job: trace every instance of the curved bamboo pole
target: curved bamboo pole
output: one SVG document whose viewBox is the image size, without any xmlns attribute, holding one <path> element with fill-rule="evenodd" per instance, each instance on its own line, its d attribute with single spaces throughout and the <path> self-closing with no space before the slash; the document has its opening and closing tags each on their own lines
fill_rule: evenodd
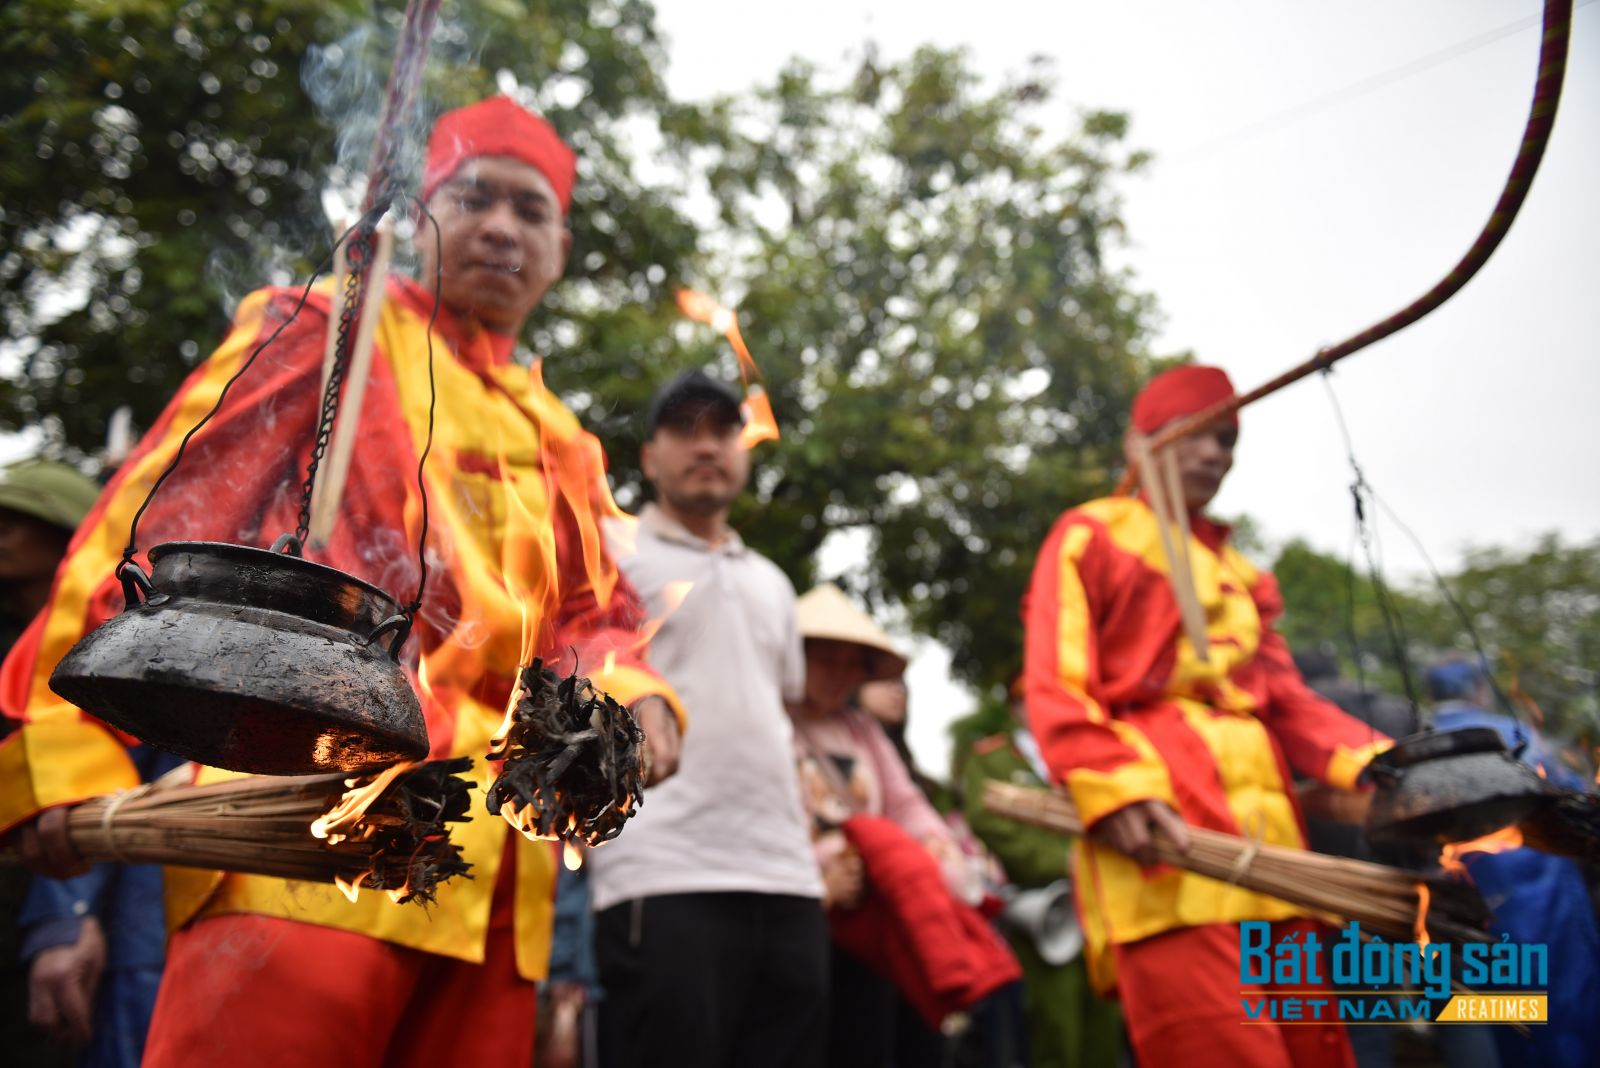
<svg viewBox="0 0 1600 1068">
<path fill-rule="evenodd" d="M 1446 275 L 1421 297 L 1392 315 L 1341 342 L 1320 350 L 1313 358 L 1289 370 L 1253 390 L 1176 421 L 1156 432 L 1149 444 L 1156 451 L 1241 409 L 1418 321 L 1456 294 L 1484 265 L 1506 235 L 1524 201 L 1547 147 L 1562 90 L 1571 28 L 1572 0 L 1546 0 L 1543 13 L 1542 38 L 1537 81 L 1520 148 L 1493 212 L 1469 249 Z M 1127 493 L 1138 475 L 1130 469 L 1119 484 L 1118 493 Z"/>
</svg>

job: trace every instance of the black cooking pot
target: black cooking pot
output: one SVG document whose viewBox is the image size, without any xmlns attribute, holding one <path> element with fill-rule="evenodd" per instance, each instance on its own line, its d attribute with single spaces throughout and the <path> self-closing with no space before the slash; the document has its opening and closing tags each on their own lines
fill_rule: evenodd
<svg viewBox="0 0 1600 1068">
<path fill-rule="evenodd" d="M 1377 786 L 1367 817 L 1367 833 L 1374 840 L 1433 842 L 1467 841 L 1519 822 L 1541 804 L 1547 791 L 1543 778 L 1508 751 L 1498 731 L 1489 726 L 1447 731 L 1428 730 L 1408 738 L 1373 759 L 1368 769 Z"/>
<path fill-rule="evenodd" d="M 299 558 L 295 540 L 286 535 L 272 551 L 221 543 L 173 542 L 152 548 L 150 577 L 130 561 L 119 570 L 128 607 L 77 643 L 51 675 L 50 688 L 73 704 L 157 748 L 213 766 L 257 774 L 298 774 L 324 770 L 362 770 L 425 757 L 429 746 L 420 704 L 396 658 L 411 626 L 395 601 L 379 589 L 338 570 Z"/>
</svg>

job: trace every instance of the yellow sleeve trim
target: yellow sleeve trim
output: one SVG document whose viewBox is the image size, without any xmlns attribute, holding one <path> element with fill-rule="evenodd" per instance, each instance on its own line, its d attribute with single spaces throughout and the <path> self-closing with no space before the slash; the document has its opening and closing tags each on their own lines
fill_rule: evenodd
<svg viewBox="0 0 1600 1068">
<path fill-rule="evenodd" d="M 1382 739 L 1354 749 L 1342 746 L 1335 747 L 1322 776 L 1327 784 L 1341 790 L 1352 791 L 1357 790 L 1357 778 L 1372 758 L 1393 746 L 1393 741 Z"/>
<path fill-rule="evenodd" d="M 1085 828 L 1090 828 L 1103 817 L 1134 802 L 1161 799 L 1176 809 L 1169 777 L 1164 766 L 1147 764 L 1141 761 L 1126 764 L 1111 772 L 1102 772 L 1080 769 L 1067 773 L 1066 783 Z"/>
<path fill-rule="evenodd" d="M 1101 818 L 1129 804 L 1144 800 L 1159 800 L 1178 808 L 1166 765 L 1144 734 L 1132 725 L 1111 718 L 1106 724 L 1124 744 L 1136 752 L 1136 758 L 1107 772 L 1083 768 L 1072 770 L 1066 776 L 1066 784 L 1086 828 L 1091 826 Z"/>
<path fill-rule="evenodd" d="M 680 733 L 688 731 L 687 715 L 677 694 L 663 680 L 641 669 L 624 665 L 616 665 L 608 670 L 602 669 L 591 674 L 590 679 L 594 686 L 601 691 L 608 694 L 621 704 L 628 706 L 647 696 L 659 696 L 667 701 L 677 719 Z"/>
</svg>

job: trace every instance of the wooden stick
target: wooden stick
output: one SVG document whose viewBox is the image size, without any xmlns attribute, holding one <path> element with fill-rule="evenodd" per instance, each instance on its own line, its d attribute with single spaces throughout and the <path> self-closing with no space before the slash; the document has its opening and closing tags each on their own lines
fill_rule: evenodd
<svg viewBox="0 0 1600 1068">
<path fill-rule="evenodd" d="M 341 240 L 335 247 L 332 268 L 333 287 L 332 292 L 332 306 L 326 334 L 322 372 L 320 397 L 325 397 L 337 356 L 341 304 L 347 282 L 348 262 L 345 240 Z M 338 228 L 337 233 L 342 234 L 346 228 Z"/>
<path fill-rule="evenodd" d="M 1176 516 L 1178 529 L 1177 541 L 1179 549 L 1177 557 L 1180 567 L 1184 589 L 1191 600 L 1190 611 L 1197 624 L 1190 635 L 1196 656 L 1203 662 L 1209 661 L 1209 638 L 1205 623 L 1205 616 L 1194 575 L 1191 540 L 1192 534 L 1186 500 L 1184 495 L 1175 451 L 1171 447 L 1160 450 L 1151 450 L 1152 456 L 1160 470 L 1160 477 L 1165 486 L 1167 503 Z"/>
<path fill-rule="evenodd" d="M 1209 644 L 1203 612 L 1193 583 L 1187 571 L 1186 562 L 1180 564 L 1180 556 L 1170 524 L 1171 501 L 1148 438 L 1136 434 L 1132 439 L 1140 474 L 1140 481 L 1150 499 L 1150 504 L 1155 515 L 1164 557 L 1168 566 L 1168 578 L 1179 608 L 1181 624 L 1196 655 L 1203 660 L 1209 659 Z M 1183 549 L 1187 552 L 1187 540 Z"/>
<path fill-rule="evenodd" d="M 351 462 L 370 370 L 377 319 L 384 302 L 386 281 L 393 247 L 392 218 L 387 212 L 376 226 L 376 248 L 370 268 L 362 285 L 363 303 L 343 398 L 326 457 L 314 486 L 307 540 L 308 548 L 319 549 L 325 547 L 332 533 Z"/>
</svg>

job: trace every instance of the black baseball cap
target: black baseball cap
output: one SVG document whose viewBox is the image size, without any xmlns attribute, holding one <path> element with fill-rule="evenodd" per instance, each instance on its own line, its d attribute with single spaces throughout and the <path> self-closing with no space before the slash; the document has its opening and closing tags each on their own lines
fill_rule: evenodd
<svg viewBox="0 0 1600 1068">
<path fill-rule="evenodd" d="M 658 390 L 648 408 L 645 424 L 645 439 L 652 438 L 663 423 L 671 425 L 691 425 L 702 418 L 710 418 L 724 424 L 742 425 L 744 420 L 740 398 L 730 386 L 697 370 L 690 370 L 677 375 Z"/>
</svg>

